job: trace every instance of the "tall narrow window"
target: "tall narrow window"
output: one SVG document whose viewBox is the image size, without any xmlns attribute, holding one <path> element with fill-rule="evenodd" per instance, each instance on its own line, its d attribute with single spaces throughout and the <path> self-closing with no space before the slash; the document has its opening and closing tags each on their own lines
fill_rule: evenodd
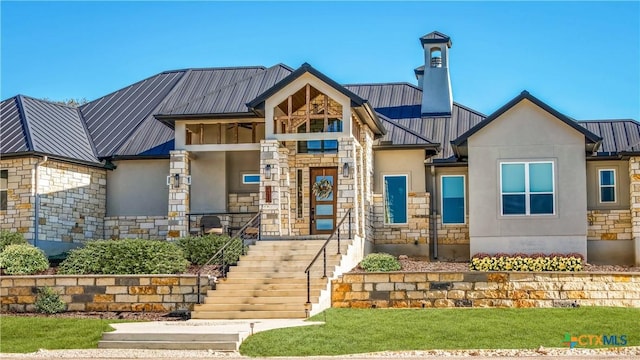
<svg viewBox="0 0 640 360">
<path fill-rule="evenodd" d="M 407 197 L 407 188 L 408 188 L 406 175 L 385 175 L 383 178 L 384 190 L 385 220 L 385 224 L 407 224 L 407 206 L 408 202 Z"/>
<path fill-rule="evenodd" d="M 298 169 L 297 172 L 296 184 L 297 200 L 297 217 L 299 218 L 303 218 L 303 174 L 301 169 Z"/>
<path fill-rule="evenodd" d="M 8 178 L 8 170 L 0 170 L 0 210 L 7 210 L 7 198 Z"/>
<path fill-rule="evenodd" d="M 554 214 L 554 187 L 553 162 L 510 162 L 508 163 L 501 163 L 501 183 L 502 215 L 547 215 Z"/>
<path fill-rule="evenodd" d="M 615 169 L 600 169 L 599 172 L 600 201 L 600 202 L 605 203 L 611 203 L 616 202 L 615 175 Z"/>
<path fill-rule="evenodd" d="M 441 196 L 442 194 L 441 202 L 442 224 L 465 224 L 465 185 L 464 176 L 460 175 L 456 175 L 454 176 L 442 176 L 441 181 Z"/>
</svg>

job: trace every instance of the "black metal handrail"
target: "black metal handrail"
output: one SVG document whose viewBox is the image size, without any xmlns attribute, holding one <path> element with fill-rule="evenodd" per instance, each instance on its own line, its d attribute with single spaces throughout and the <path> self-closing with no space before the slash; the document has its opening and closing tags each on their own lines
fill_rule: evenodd
<svg viewBox="0 0 640 360">
<path fill-rule="evenodd" d="M 326 249 L 330 241 L 333 239 L 334 235 L 337 235 L 337 255 L 341 254 L 340 249 L 341 233 L 340 229 L 346 218 L 348 218 L 348 239 L 352 239 L 351 214 L 351 210 L 350 208 L 342 218 L 334 230 L 329 236 L 321 248 L 312 260 L 305 270 L 307 278 L 307 306 L 310 306 L 310 294 L 311 284 L 310 275 L 311 269 L 322 253 L 323 255 L 323 278 L 327 278 L 327 260 Z"/>
<path fill-rule="evenodd" d="M 261 212 L 259 212 L 254 216 L 245 225 L 241 227 L 237 233 L 233 236 L 204 264 L 199 267 L 197 273 L 198 305 L 201 303 L 201 272 L 204 267 L 211 264 L 217 257 L 221 259 L 222 278 L 226 277 L 226 266 L 224 252 L 233 244 L 236 239 L 242 239 L 241 254 L 245 255 L 246 246 L 245 241 L 255 239 L 259 241 L 261 232 Z M 248 229 L 252 229 L 249 235 Z"/>
</svg>

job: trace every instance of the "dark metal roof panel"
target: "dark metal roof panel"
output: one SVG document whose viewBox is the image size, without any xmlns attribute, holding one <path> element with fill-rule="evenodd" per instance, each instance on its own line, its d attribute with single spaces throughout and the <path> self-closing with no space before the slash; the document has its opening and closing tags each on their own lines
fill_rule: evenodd
<svg viewBox="0 0 640 360">
<path fill-rule="evenodd" d="M 599 153 L 609 154 L 627 151 L 640 142 L 640 123 L 630 120 L 597 120 L 579 121 L 578 124 L 602 138 L 602 142 L 600 148 L 596 151 Z"/>
<path fill-rule="evenodd" d="M 174 137 L 174 130 L 157 120 L 151 116 L 146 119 L 132 134 L 121 147 L 114 152 L 113 156 L 131 156 L 142 155 L 170 141 L 173 141 Z M 156 150 L 152 155 L 169 155 L 169 151 L 174 149 L 167 149 L 165 146 L 166 153 L 158 153 Z"/>
<path fill-rule="evenodd" d="M 89 131 L 94 141 L 99 157 L 111 156 L 128 138 L 135 130 L 154 110 L 169 93 L 184 74 L 185 71 L 175 71 L 162 73 L 141 81 L 84 105 L 80 109 L 85 120 Z"/>
<path fill-rule="evenodd" d="M 0 154 L 4 154 L 31 151 L 27 138 L 27 134 L 21 116 L 17 97 L 13 97 L 0 102 Z"/>
<path fill-rule="evenodd" d="M 290 69 L 282 65 L 276 65 L 267 69 L 262 68 L 260 71 L 246 72 L 243 78 L 234 77 L 235 81 L 228 83 L 222 87 L 214 88 L 210 91 L 197 97 L 184 98 L 182 102 L 172 107 L 164 106 L 158 111 L 158 115 L 180 115 L 246 113 L 250 111 L 245 104 L 273 86 L 291 73 Z"/>
<path fill-rule="evenodd" d="M 30 132 L 33 146 L 33 151 L 75 159 L 82 161 L 100 163 L 94 152 L 92 144 L 77 108 L 70 107 L 28 97 L 21 96 L 24 112 L 24 117 L 28 123 L 28 128 Z"/>
<path fill-rule="evenodd" d="M 172 108 L 181 107 L 193 100 L 203 97 L 222 88 L 235 83 L 243 79 L 265 71 L 264 67 L 260 66 L 258 67 L 220 68 L 198 69 L 193 69 L 188 72 L 180 85 L 162 104 L 157 113 L 162 114 L 171 113 Z"/>
</svg>

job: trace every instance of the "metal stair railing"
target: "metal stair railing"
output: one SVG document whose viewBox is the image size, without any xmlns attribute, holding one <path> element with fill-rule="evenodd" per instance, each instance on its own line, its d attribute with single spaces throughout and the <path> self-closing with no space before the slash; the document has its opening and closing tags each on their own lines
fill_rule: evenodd
<svg viewBox="0 0 640 360">
<path fill-rule="evenodd" d="M 312 260 L 305 270 L 307 281 L 307 300 L 305 308 L 308 317 L 311 305 L 311 269 L 322 253 L 323 257 L 323 279 L 327 277 L 327 247 L 332 239 L 337 236 L 337 255 L 341 254 L 340 246 L 341 236 L 341 227 L 345 220 L 348 219 L 348 239 L 352 239 L 352 231 L 351 210 L 350 208 L 342 218 L 334 230 L 329 236 L 321 248 Z"/>
<path fill-rule="evenodd" d="M 226 242 L 222 246 L 207 262 L 199 267 L 197 273 L 198 304 L 201 304 L 201 273 L 204 267 L 213 264 L 221 266 L 222 277 L 225 278 L 227 273 L 227 266 L 235 264 L 239 259 L 232 254 L 237 254 L 246 255 L 247 246 L 248 242 L 259 241 L 261 237 L 261 212 L 258 212 L 255 216 L 250 219 L 246 224 L 239 229 L 237 233 Z"/>
</svg>

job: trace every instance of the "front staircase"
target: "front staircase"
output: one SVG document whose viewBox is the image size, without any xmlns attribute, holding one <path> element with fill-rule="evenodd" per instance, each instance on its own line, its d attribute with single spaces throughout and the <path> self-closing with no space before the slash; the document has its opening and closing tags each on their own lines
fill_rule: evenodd
<svg viewBox="0 0 640 360">
<path fill-rule="evenodd" d="M 209 290 L 203 304 L 195 304 L 192 319 L 247 319 L 304 318 L 308 316 L 307 297 L 307 280 L 305 272 L 306 268 L 325 242 L 326 238 L 322 240 L 262 240 L 251 246 L 247 254 L 241 257 L 236 266 L 231 266 L 226 278 L 219 280 L 215 290 Z M 344 257 L 337 254 L 337 242 L 332 240 L 327 249 L 327 277 L 323 278 L 323 261 L 322 254 L 311 270 L 310 304 L 318 303 L 321 291 L 329 291 L 328 282 Z M 341 254 L 346 254 L 352 240 L 342 240 L 341 245 Z"/>
</svg>

